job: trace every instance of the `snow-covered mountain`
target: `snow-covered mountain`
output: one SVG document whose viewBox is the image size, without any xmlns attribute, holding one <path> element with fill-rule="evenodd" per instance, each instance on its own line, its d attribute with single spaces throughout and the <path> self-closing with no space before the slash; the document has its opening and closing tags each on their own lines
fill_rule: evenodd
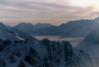
<svg viewBox="0 0 99 67">
<path fill-rule="evenodd" d="M 98 67 L 99 65 L 99 22 L 96 23 L 98 24 L 96 24 L 94 29 L 90 32 L 88 36 L 86 36 L 86 37 L 77 47 L 78 50 L 81 50 L 89 55 L 90 55 L 90 56 L 93 61 L 94 67 Z"/>
<path fill-rule="evenodd" d="M 98 54 L 99 48 L 98 50 L 99 46 L 99 23 L 97 23 L 96 28 L 93 28 L 95 29 L 91 31 L 87 37 L 86 35 L 86 37 L 78 46 L 78 47 L 86 52 L 89 52 L 87 53 L 91 54 L 91 56 L 99 57 L 99 52 Z M 88 53 L 91 52 L 93 53 Z"/>
<path fill-rule="evenodd" d="M 19 30 L 6 26 L 3 24 L 1 24 L 0 27 L 0 38 L 1 36 L 0 43 L 0 67 L 72 67 L 70 66 L 75 67 L 92 67 L 90 59 L 90 56 L 82 51 L 74 50 L 70 43 L 68 42 L 62 42 L 50 41 L 46 39 L 45 39 L 41 41 L 35 39 L 30 35 L 27 34 L 27 33 L 19 31 Z M 8 35 L 9 34 L 11 35 Z"/>
<path fill-rule="evenodd" d="M 9 26 L 7 26 L 2 23 L 0 23 L 0 39 L 7 40 L 5 39 L 16 40 L 23 39 L 17 35 L 18 34 L 13 31 L 12 30 Z"/>
</svg>

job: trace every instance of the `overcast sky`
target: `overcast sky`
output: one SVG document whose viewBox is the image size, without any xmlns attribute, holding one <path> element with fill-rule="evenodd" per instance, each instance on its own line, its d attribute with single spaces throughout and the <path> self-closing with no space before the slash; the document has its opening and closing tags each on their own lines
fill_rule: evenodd
<svg viewBox="0 0 99 67">
<path fill-rule="evenodd" d="M 86 19 L 92 19 L 98 16 L 99 15 L 99 11 L 98 7 L 99 7 L 98 5 L 99 1 L 95 0 L 86 0 L 88 1 L 84 0 L 0 0 L 0 21 L 3 21 L 5 23 L 14 25 L 12 24 L 14 24 L 22 22 L 40 23 L 47 23 L 56 24 L 60 24 L 64 22 L 66 22 L 70 20 Z M 94 2 L 95 2 L 94 4 L 90 4 Z M 91 2 L 91 3 L 88 2 L 92 1 Z M 96 4 L 95 6 L 93 5 Z"/>
</svg>

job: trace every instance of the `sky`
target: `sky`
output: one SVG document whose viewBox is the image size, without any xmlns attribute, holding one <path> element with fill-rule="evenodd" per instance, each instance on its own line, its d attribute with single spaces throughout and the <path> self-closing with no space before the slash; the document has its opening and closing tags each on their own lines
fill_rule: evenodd
<svg viewBox="0 0 99 67">
<path fill-rule="evenodd" d="M 87 19 L 93 19 L 99 16 L 99 0 L 0 0 L 0 22 L 3 22 L 10 25 L 14 25 L 20 23 L 20 22 L 33 23 L 33 24 L 38 23 L 50 23 L 56 25 L 67 22 L 71 20 Z"/>
</svg>

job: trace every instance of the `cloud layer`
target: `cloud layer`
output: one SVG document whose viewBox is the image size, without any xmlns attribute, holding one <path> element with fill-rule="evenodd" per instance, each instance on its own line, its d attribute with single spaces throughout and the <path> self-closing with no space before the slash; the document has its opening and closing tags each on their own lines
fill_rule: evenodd
<svg viewBox="0 0 99 67">
<path fill-rule="evenodd" d="M 80 18 L 84 19 L 95 18 L 97 15 L 98 17 L 98 12 L 94 11 L 96 12 L 92 11 L 92 8 L 90 7 L 82 8 L 84 7 L 75 6 L 71 6 L 71 4 L 69 4 L 68 0 L 0 0 L 0 21 L 2 21 L 9 24 L 15 24 L 19 22 L 30 22 L 35 23 L 39 22 L 44 23 L 61 24 L 63 22 L 65 22 L 71 20 L 82 19 Z"/>
</svg>

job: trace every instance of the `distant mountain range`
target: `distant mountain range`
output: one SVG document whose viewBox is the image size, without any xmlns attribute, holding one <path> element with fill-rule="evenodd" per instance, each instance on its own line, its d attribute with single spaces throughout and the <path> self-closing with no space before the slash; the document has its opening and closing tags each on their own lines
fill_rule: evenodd
<svg viewBox="0 0 99 67">
<path fill-rule="evenodd" d="M 5 25 L 2 23 L 0 23 L 0 67 L 95 67 L 99 66 L 99 65 L 95 63 L 97 63 L 97 60 L 99 55 L 98 51 L 99 51 L 98 47 L 99 49 L 99 23 L 95 22 L 97 20 L 81 20 L 77 21 L 72 21 L 66 24 L 63 24 L 59 26 L 55 26 L 48 24 L 41 24 L 33 25 L 29 23 L 22 23 L 14 27 L 10 27 Z M 73 37 L 86 36 L 84 40 L 77 46 L 77 49 L 70 44 L 69 42 L 65 41 L 57 42 L 59 41 L 51 41 L 46 39 L 42 40 L 41 41 L 34 38 L 30 35 L 35 35 L 33 34 L 38 35 L 60 35 Z M 93 64 L 96 64 L 96 66 L 93 66 Z M 70 33 L 72 34 L 69 34 Z M 81 35 L 82 34 L 84 35 Z"/>
<path fill-rule="evenodd" d="M 4 32 L 6 29 L 7 27 L 7 31 L 10 27 L 11 30 L 9 31 L 10 33 L 12 29 L 13 29 L 24 32 L 30 35 L 35 36 L 47 36 L 47 35 L 51 36 L 49 35 L 58 36 L 73 37 L 83 37 L 87 36 L 90 32 L 90 31 L 94 29 L 95 25 L 97 25 L 96 21 L 95 23 L 96 20 L 97 19 L 93 20 L 84 20 L 70 21 L 68 23 L 64 23 L 58 26 L 55 26 L 50 24 L 46 24 L 42 23 L 44 24 L 39 23 L 35 25 L 34 25 L 31 23 L 21 23 L 15 26 L 11 27 L 7 26 L 2 23 L 0 23 L 0 27 L 1 31 L 0 29 L 1 32 L 3 30 L 4 33 L 2 33 L 0 32 L 0 34 L 5 34 L 8 36 L 9 35 L 11 34 L 7 34 L 8 33 Z M 2 37 L 4 37 L 3 35 Z"/>
<path fill-rule="evenodd" d="M 93 29 L 95 24 L 96 24 L 95 20 L 79 20 L 75 21 L 71 21 L 67 23 L 62 24 L 58 26 L 56 26 L 48 24 L 39 24 L 41 23 L 34 25 L 30 23 L 21 23 L 13 27 L 14 28 L 27 33 L 31 35 L 38 35 L 36 36 L 42 35 L 46 36 L 47 35 L 52 35 L 56 36 L 57 35 L 69 37 L 83 37 L 87 35 L 88 35 L 89 32 Z"/>
</svg>

